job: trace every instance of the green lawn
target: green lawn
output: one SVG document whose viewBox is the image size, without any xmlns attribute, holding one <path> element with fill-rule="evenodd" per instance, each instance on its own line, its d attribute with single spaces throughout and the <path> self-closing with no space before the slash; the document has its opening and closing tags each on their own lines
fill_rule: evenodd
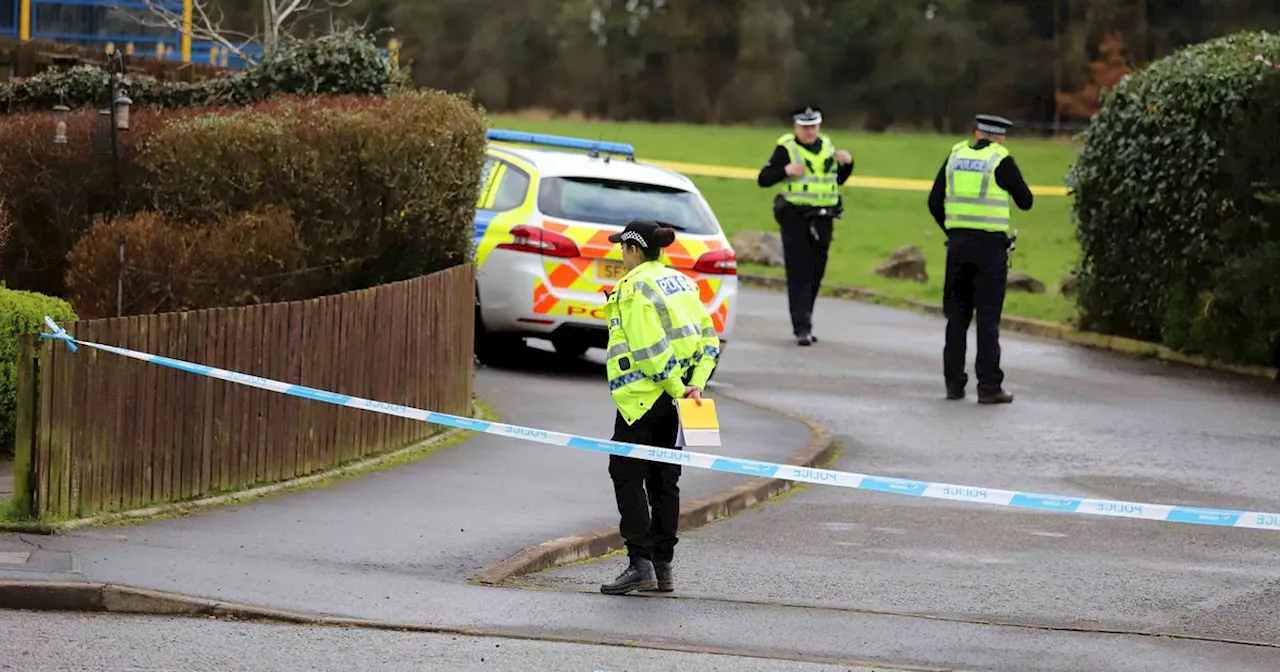
<svg viewBox="0 0 1280 672">
<path fill-rule="evenodd" d="M 827 277 L 830 283 L 869 288 L 904 297 L 940 303 L 945 255 L 942 235 L 927 211 L 926 192 L 851 188 L 845 190 L 846 213 L 838 223 Z M 760 168 L 771 153 L 774 141 L 787 128 L 702 127 L 693 125 L 531 120 L 496 115 L 491 123 L 495 127 L 631 143 L 642 158 L 749 168 Z M 1074 265 L 1079 253 L 1070 219 L 1070 199 L 1059 196 L 1039 196 L 1031 213 L 1015 212 L 1014 221 L 1020 235 L 1012 269 L 1028 273 L 1050 288 L 1046 294 L 1009 293 L 1005 314 L 1062 322 L 1072 321 L 1076 313 L 1074 302 L 1056 294 L 1058 284 Z M 933 179 L 949 147 L 961 138 L 926 134 L 873 134 L 829 129 L 825 132 L 842 148 L 854 154 L 857 176 Z M 694 177 L 729 235 L 745 230 L 777 230 L 771 214 L 772 193 L 749 180 L 707 177 Z M 1060 187 L 1076 153 L 1072 143 L 1064 140 L 1021 139 L 1013 135 L 1008 143 L 1031 186 Z M 929 283 L 885 279 L 873 273 L 874 266 L 897 249 L 912 244 L 921 246 L 928 259 Z M 743 270 L 780 275 L 782 270 L 747 267 Z"/>
</svg>

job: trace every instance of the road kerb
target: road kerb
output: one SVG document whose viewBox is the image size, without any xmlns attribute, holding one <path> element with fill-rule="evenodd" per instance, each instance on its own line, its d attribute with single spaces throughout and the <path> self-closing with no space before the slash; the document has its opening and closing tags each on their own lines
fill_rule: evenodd
<svg viewBox="0 0 1280 672">
<path fill-rule="evenodd" d="M 1280 380 L 1280 370 L 1268 367 L 1230 364 L 1203 357 L 1181 353 L 1162 345 L 1128 338 L 1078 330 L 1064 324 L 1011 316 L 1002 316 L 1001 329 L 1061 341 L 1084 347 L 1158 359 L 1205 369 L 1253 377 Z M 824 295 L 879 305 L 915 310 L 938 316 L 943 316 L 942 306 L 863 288 L 843 286 L 833 286 L 824 290 Z M 753 274 L 740 273 L 739 278 L 744 284 L 771 289 L 786 289 L 785 278 Z"/>
<path fill-rule="evenodd" d="M 497 587 L 514 577 L 535 573 L 564 564 L 600 557 L 624 547 L 624 542 L 616 526 L 552 540 L 525 549 L 472 577 L 468 582 Z M 731 516 L 793 488 L 797 483 L 785 479 L 773 478 L 752 478 L 732 488 L 682 504 L 678 527 L 683 530 L 696 528 L 720 518 Z M 807 446 L 787 460 L 786 464 L 802 467 L 820 467 L 826 465 L 835 455 L 837 447 L 830 432 L 810 419 L 752 403 L 721 393 L 725 397 L 802 422 L 809 428 L 813 438 Z"/>
<path fill-rule="evenodd" d="M 168 515 L 188 513 L 237 503 L 307 486 L 330 479 L 353 475 L 378 468 L 380 465 L 422 452 L 429 452 L 441 445 L 460 440 L 474 431 L 461 429 L 450 429 L 432 437 L 397 450 L 329 470 L 268 485 L 188 502 L 171 503 L 146 508 L 62 521 L 41 522 L 37 521 L 16 523 L 0 522 L 0 533 L 50 535 L 87 526 L 116 523 Z M 478 399 L 473 405 L 473 417 L 487 419 Z"/>
</svg>

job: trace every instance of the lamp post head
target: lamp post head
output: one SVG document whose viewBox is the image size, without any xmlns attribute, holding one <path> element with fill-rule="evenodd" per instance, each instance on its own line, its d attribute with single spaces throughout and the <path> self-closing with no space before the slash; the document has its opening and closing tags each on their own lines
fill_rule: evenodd
<svg viewBox="0 0 1280 672">
<path fill-rule="evenodd" d="M 68 144 L 67 132 L 68 118 L 70 109 L 67 105 L 59 104 L 53 108 L 55 124 L 55 136 L 54 140 L 55 144 Z"/>
<path fill-rule="evenodd" d="M 126 131 L 130 129 L 130 108 L 133 102 L 129 97 L 122 95 L 114 101 L 116 113 L 116 126 L 117 130 Z"/>
</svg>

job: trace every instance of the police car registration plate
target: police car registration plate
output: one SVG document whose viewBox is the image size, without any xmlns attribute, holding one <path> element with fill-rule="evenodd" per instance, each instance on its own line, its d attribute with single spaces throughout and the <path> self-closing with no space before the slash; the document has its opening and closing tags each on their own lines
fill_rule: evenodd
<svg viewBox="0 0 1280 672">
<path fill-rule="evenodd" d="M 610 282 L 615 282 L 621 279 L 626 273 L 625 267 L 620 263 L 609 261 L 596 261 L 596 275 L 598 279 Z"/>
</svg>

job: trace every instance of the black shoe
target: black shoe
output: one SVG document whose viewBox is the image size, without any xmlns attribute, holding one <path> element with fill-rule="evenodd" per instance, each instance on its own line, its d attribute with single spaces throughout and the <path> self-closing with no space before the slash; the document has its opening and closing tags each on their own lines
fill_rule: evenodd
<svg viewBox="0 0 1280 672">
<path fill-rule="evenodd" d="M 807 347 L 817 341 L 812 335 L 805 334 L 807 335 L 798 336 L 797 341 L 798 345 L 803 347 Z"/>
<path fill-rule="evenodd" d="M 672 573 L 672 567 L 670 562 L 655 561 L 653 565 L 657 581 L 656 588 L 647 590 L 642 589 L 642 592 L 657 592 L 666 593 L 673 592 L 674 588 Z"/>
<path fill-rule="evenodd" d="M 962 400 L 966 397 L 965 387 L 962 385 L 946 384 L 946 400 Z"/>
<path fill-rule="evenodd" d="M 623 572 L 611 583 L 601 585 L 599 592 L 610 595 L 624 595 L 634 590 L 651 591 L 657 589 L 657 582 L 653 563 L 643 558 L 633 558 L 628 568 Z"/>
<path fill-rule="evenodd" d="M 978 404 L 1008 404 L 1013 402 L 1014 398 L 1012 394 L 1000 389 L 993 392 L 979 392 Z"/>
</svg>

